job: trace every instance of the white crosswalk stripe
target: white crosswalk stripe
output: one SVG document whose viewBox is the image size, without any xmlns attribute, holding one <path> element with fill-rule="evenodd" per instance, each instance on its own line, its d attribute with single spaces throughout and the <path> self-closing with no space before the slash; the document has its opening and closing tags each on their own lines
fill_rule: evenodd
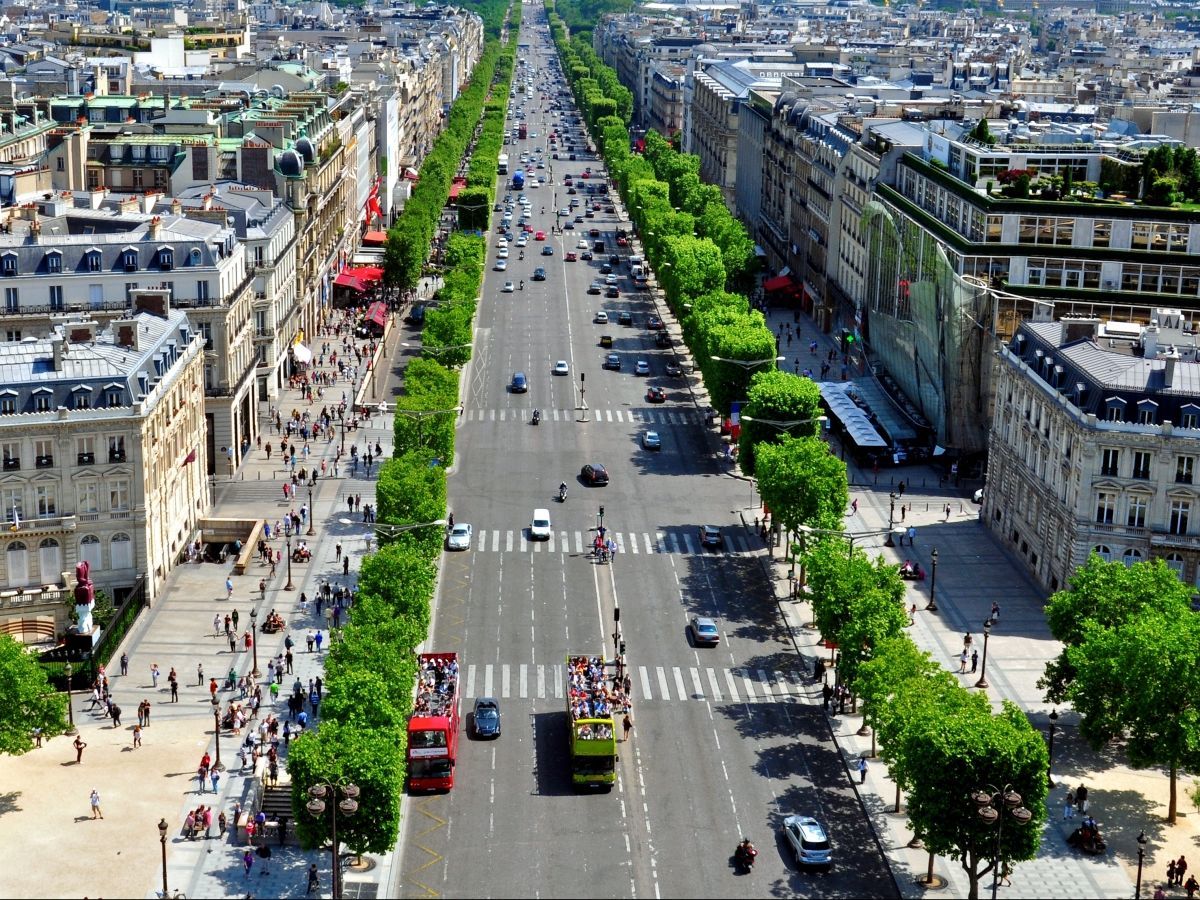
<svg viewBox="0 0 1200 900">
<path fill-rule="evenodd" d="M 746 670 L 731 668 L 664 666 L 651 667 L 642 665 L 637 667 L 636 679 L 630 678 L 634 686 L 634 699 L 639 701 L 682 702 L 698 701 L 719 702 L 768 702 L 774 700 L 802 702 L 806 695 L 801 674 L 793 671 Z M 466 665 L 466 696 L 476 696 L 476 687 L 482 681 L 482 690 L 477 696 L 494 696 L 504 699 L 521 699 L 562 700 L 565 696 L 565 680 L 561 666 L 538 664 L 503 664 Z M 739 691 L 738 680 L 743 684 Z"/>
<path fill-rule="evenodd" d="M 552 532 L 548 542 L 528 541 L 525 530 L 479 529 L 476 533 L 475 552 L 498 552 L 569 553 L 582 554 L 590 550 L 594 536 L 593 532 L 569 531 Z M 617 543 L 618 553 L 649 554 L 661 553 L 715 557 L 720 555 L 702 549 L 693 529 L 686 529 L 649 532 L 609 532 L 609 536 Z M 730 529 L 724 534 L 725 546 L 724 553 L 728 555 L 745 555 L 759 552 L 759 548 L 752 545 L 753 538 Z"/>
<path fill-rule="evenodd" d="M 704 420 L 703 413 L 684 407 L 652 407 L 640 409 L 624 409 L 592 408 L 585 422 L 581 423 L 576 410 L 572 408 L 542 409 L 543 423 L 558 422 L 566 424 L 578 424 L 597 425 L 613 424 L 672 425 L 676 426 L 701 424 Z M 470 423 L 502 422 L 511 426 L 523 425 L 531 419 L 533 408 L 508 407 L 499 409 L 467 409 L 463 415 L 463 421 Z"/>
</svg>

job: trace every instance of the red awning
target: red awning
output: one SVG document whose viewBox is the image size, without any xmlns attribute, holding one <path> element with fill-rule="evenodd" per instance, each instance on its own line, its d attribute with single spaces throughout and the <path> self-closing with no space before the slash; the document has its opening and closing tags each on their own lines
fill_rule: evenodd
<svg viewBox="0 0 1200 900">
<path fill-rule="evenodd" d="M 386 307 L 384 303 L 380 302 L 375 302 L 369 307 L 365 317 L 367 321 L 371 322 L 383 329 L 386 324 Z"/>
<path fill-rule="evenodd" d="M 383 268 L 375 266 L 363 266 L 359 267 L 348 267 L 342 270 L 342 275 L 347 275 L 367 283 L 377 282 L 383 280 Z"/>
<path fill-rule="evenodd" d="M 765 292 L 796 291 L 799 287 L 788 275 L 780 275 L 763 282 L 763 288 Z"/>
<path fill-rule="evenodd" d="M 383 231 L 368 231 L 363 235 L 362 246 L 382 246 L 386 244 L 387 234 Z"/>
<path fill-rule="evenodd" d="M 335 286 L 348 288 L 355 291 L 364 292 L 368 290 L 368 286 L 363 281 L 347 270 L 339 274 L 334 281 Z"/>
</svg>

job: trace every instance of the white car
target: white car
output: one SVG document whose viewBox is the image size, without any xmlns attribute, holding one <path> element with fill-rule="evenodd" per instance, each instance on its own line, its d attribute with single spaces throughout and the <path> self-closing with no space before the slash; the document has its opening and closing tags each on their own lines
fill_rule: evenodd
<svg viewBox="0 0 1200 900">
<path fill-rule="evenodd" d="M 452 528 L 447 537 L 447 549 L 452 550 L 469 550 L 472 542 L 473 530 L 471 524 L 459 523 Z"/>
<path fill-rule="evenodd" d="M 558 360 L 553 367 L 553 375 L 569 375 L 569 369 L 567 361 L 563 360 Z"/>
<path fill-rule="evenodd" d="M 515 284 L 511 281 L 506 281 L 502 287 L 500 292 L 509 293 L 513 293 L 515 290 Z"/>
<path fill-rule="evenodd" d="M 587 239 L 580 239 L 577 243 L 577 249 L 584 250 L 589 249 L 589 245 Z"/>
<path fill-rule="evenodd" d="M 500 237 L 496 243 L 496 248 L 507 248 L 508 242 L 506 238 Z"/>
<path fill-rule="evenodd" d="M 527 244 L 527 239 L 524 233 L 523 233 L 517 237 L 516 242 L 516 246 L 521 247 L 525 247 Z"/>
<path fill-rule="evenodd" d="M 608 286 L 614 286 L 618 284 L 618 276 L 611 273 L 605 276 L 605 284 Z"/>
<path fill-rule="evenodd" d="M 607 312 L 603 310 L 599 310 L 595 315 L 594 322 L 598 324 L 607 324 L 609 320 L 608 317 Z"/>
<path fill-rule="evenodd" d="M 548 509 L 543 508 L 539 508 L 534 510 L 532 521 L 530 527 L 530 538 L 534 540 L 549 540 L 551 533 L 551 521 Z"/>
<path fill-rule="evenodd" d="M 798 865 L 828 868 L 832 866 L 832 854 L 831 843 L 824 827 L 813 817 L 792 815 L 785 818 L 781 829 Z"/>
<path fill-rule="evenodd" d="M 499 271 L 501 272 L 506 271 L 508 263 L 506 259 L 501 258 L 496 261 L 494 268 L 495 271 Z"/>
<path fill-rule="evenodd" d="M 509 255 L 509 251 L 507 247 L 503 247 L 498 249 L 497 256 L 498 259 L 507 259 Z"/>
</svg>

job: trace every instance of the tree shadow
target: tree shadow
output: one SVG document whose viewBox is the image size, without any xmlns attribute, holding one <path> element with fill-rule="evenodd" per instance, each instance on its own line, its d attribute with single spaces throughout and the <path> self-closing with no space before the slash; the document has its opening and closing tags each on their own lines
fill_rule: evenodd
<svg viewBox="0 0 1200 900">
<path fill-rule="evenodd" d="M 18 791 L 10 791 L 8 792 L 0 793 L 0 816 L 9 813 L 18 813 L 23 810 L 19 803 L 22 792 Z"/>
</svg>

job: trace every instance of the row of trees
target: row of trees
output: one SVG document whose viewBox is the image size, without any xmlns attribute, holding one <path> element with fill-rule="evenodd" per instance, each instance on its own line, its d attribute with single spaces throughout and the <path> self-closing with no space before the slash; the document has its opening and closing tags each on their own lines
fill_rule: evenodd
<svg viewBox="0 0 1200 900">
<path fill-rule="evenodd" d="M 406 772 L 406 727 L 412 708 L 417 669 L 415 651 L 428 637 L 443 531 L 439 523 L 447 512 L 446 467 L 453 458 L 460 366 L 468 357 L 472 322 L 483 274 L 485 250 L 482 237 L 455 233 L 447 243 L 449 267 L 438 307 L 428 311 L 424 336 L 426 357 L 411 361 L 405 370 L 405 393 L 397 402 L 394 457 L 381 465 L 376 490 L 378 523 L 406 529 L 380 529 L 379 551 L 364 558 L 358 578 L 358 592 L 351 620 L 332 644 L 325 665 L 327 687 L 320 728 L 295 740 L 288 754 L 297 832 L 304 847 L 318 846 L 328 840 L 328 821 L 305 814 L 308 787 L 323 781 L 352 781 L 361 788 L 359 813 L 339 821 L 339 836 L 353 852 L 387 853 L 396 843 Z M 451 114 L 451 123 L 478 120 L 482 98 L 471 92 L 477 84 L 492 85 L 491 67 L 499 74 L 495 86 L 506 95 L 512 69 L 513 43 L 499 52 L 491 41 L 481 64 Z M 490 139 L 494 120 L 490 101 L 469 171 L 494 173 L 500 141 Z M 429 187 L 416 209 L 411 199 L 401 219 L 411 224 L 388 235 L 390 249 L 409 238 L 435 200 Z M 441 179 L 446 151 L 422 167 L 420 183 L 444 186 L 436 205 L 438 216 L 448 197 L 449 179 Z M 511 5 L 511 26 L 517 27 L 522 5 Z M 456 164 L 466 150 L 465 144 L 454 152 Z M 426 166 L 432 166 L 435 175 L 426 183 Z"/>
<path fill-rule="evenodd" d="M 699 182 L 697 157 L 676 152 L 660 134 L 647 133 L 644 154 L 632 153 L 626 124 L 598 94 L 605 69 L 578 41 L 567 47 L 565 28 L 551 17 L 567 75 L 596 133 L 610 172 L 640 233 L 647 255 L 696 360 L 715 407 L 726 411 L 734 401 L 744 401 L 739 451 L 742 470 L 756 477 L 760 493 L 777 526 L 805 536 L 799 551 L 820 635 L 838 648 L 837 680 L 852 695 L 862 698 L 893 778 L 908 795 L 909 819 L 932 853 L 958 860 L 971 881 L 971 897 L 977 897 L 979 881 L 995 868 L 1035 856 L 1045 815 L 1047 756 L 1044 741 L 1018 709 L 1009 703 L 994 715 L 985 697 L 973 694 L 906 636 L 905 590 L 895 565 L 880 557 L 873 560 L 842 533 L 848 490 L 846 469 L 820 437 L 820 389 L 809 379 L 779 371 L 775 366 L 776 342 L 761 313 L 752 309 L 743 291 L 755 272 L 753 245 L 743 227 L 730 216 L 716 187 Z M 1017 789 L 1032 815 L 1028 825 L 1003 828 L 997 857 L 996 829 L 981 820 L 971 794 L 988 787 Z"/>
</svg>

